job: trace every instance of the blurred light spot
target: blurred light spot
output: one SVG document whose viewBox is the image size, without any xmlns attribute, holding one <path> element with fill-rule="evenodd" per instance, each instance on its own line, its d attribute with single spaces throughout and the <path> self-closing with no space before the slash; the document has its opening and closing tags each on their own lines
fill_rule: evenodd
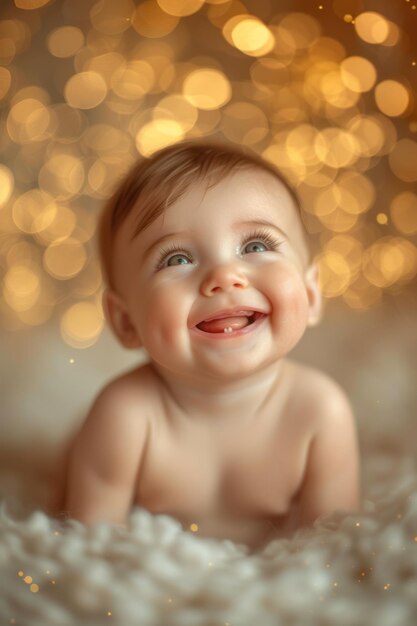
<svg viewBox="0 0 417 626">
<path fill-rule="evenodd" d="M 162 119 L 150 122 L 141 128 L 136 137 L 136 146 L 139 152 L 144 156 L 148 156 L 154 152 L 166 146 L 171 145 L 184 138 L 184 130 L 181 124 L 173 120 Z"/>
<path fill-rule="evenodd" d="M 378 108 L 386 115 L 393 117 L 402 115 L 407 109 L 410 103 L 410 95 L 408 89 L 402 84 L 394 80 L 384 80 L 375 87 L 375 98 Z"/>
<path fill-rule="evenodd" d="M 8 305 L 15 311 L 23 311 L 32 307 L 38 299 L 40 292 L 40 277 L 34 266 L 22 265 L 13 265 L 7 272 L 4 278 L 4 283 L 3 296 Z"/>
<path fill-rule="evenodd" d="M 134 159 L 133 155 L 120 153 L 112 156 L 110 153 L 107 155 L 99 158 L 94 161 L 88 171 L 88 181 L 90 188 L 90 195 L 96 197 L 104 199 L 109 197 L 114 192 L 116 185 L 127 171 L 133 164 Z"/>
<path fill-rule="evenodd" d="M 319 21 L 306 13 L 296 12 L 291 12 L 286 15 L 280 20 L 278 29 L 276 33 L 276 39 L 282 39 L 284 43 L 295 48 L 297 50 L 302 50 L 310 47 L 317 40 L 321 33 L 321 27 Z"/>
<path fill-rule="evenodd" d="M 401 180 L 407 182 L 413 182 L 417 181 L 417 142 L 413 140 L 405 138 L 406 139 L 400 139 L 389 154 L 389 162 L 392 172 Z"/>
<path fill-rule="evenodd" d="M 400 29 L 397 24 L 391 21 L 388 21 L 388 26 L 389 30 L 388 34 L 386 38 L 381 44 L 385 46 L 392 47 L 398 44 L 401 37 L 401 33 Z"/>
<path fill-rule="evenodd" d="M 288 151 L 290 157 L 292 161 L 303 165 L 316 171 L 319 160 L 314 149 L 314 142 L 318 132 L 312 125 L 306 124 L 300 124 L 288 133 L 285 143 L 285 147 Z"/>
<path fill-rule="evenodd" d="M 116 69 L 111 78 L 111 86 L 114 92 L 121 97 L 128 100 L 136 100 L 141 98 L 150 91 L 155 81 L 155 76 L 154 71 L 151 65 L 145 61 L 131 61 L 126 66 Z"/>
<path fill-rule="evenodd" d="M 45 228 L 42 231 L 35 233 L 35 239 L 43 245 L 47 245 L 65 240 L 72 234 L 76 225 L 76 217 L 74 211 L 65 206 L 59 204 L 55 206 L 57 207 L 53 221 Z"/>
<path fill-rule="evenodd" d="M 269 29 L 261 20 L 254 16 L 250 15 L 238 15 L 227 21 L 223 28 L 223 34 L 228 42 L 244 53 L 250 56 L 260 56 L 268 53 L 273 49 L 275 42 L 274 36 Z"/>
<path fill-rule="evenodd" d="M 417 271 L 417 248 L 410 242 L 404 239 L 397 237 L 384 237 L 369 247 L 365 252 L 363 256 L 363 271 L 364 275 L 371 284 L 381 288 L 386 288 L 391 286 L 399 281 L 408 280 L 414 277 Z"/>
<path fill-rule="evenodd" d="M 151 38 L 158 38 L 166 36 L 174 30 L 179 22 L 179 18 L 173 15 L 169 15 L 159 7 L 157 3 L 152 0 L 146 0 L 139 4 L 134 13 L 132 19 L 132 26 L 140 35 Z"/>
<path fill-rule="evenodd" d="M 357 115 L 348 122 L 346 129 L 355 137 L 359 151 L 362 156 L 373 156 L 380 153 L 383 148 L 387 135 L 383 126 L 377 118 L 365 115 Z"/>
<path fill-rule="evenodd" d="M 14 190 L 14 177 L 12 172 L 7 166 L 0 164 L 0 208 L 6 204 L 10 198 Z"/>
<path fill-rule="evenodd" d="M 312 168 L 306 175 L 303 181 L 304 185 L 306 185 L 311 188 L 323 188 L 329 186 L 334 180 L 338 171 L 331 168 L 321 168 L 317 170 L 316 168 Z M 309 202 L 306 207 L 309 206 Z"/>
<path fill-rule="evenodd" d="M 345 209 L 348 213 L 357 214 L 365 213 L 372 207 L 376 199 L 376 191 L 373 182 L 367 177 L 359 172 L 350 170 L 342 172 L 337 179 L 337 185 L 341 194 L 345 193 L 345 202 L 341 201 L 340 206 Z"/>
<path fill-rule="evenodd" d="M 273 144 L 272 144 L 262 152 L 263 159 L 264 158 L 272 163 L 281 170 L 289 179 L 295 183 L 298 183 L 306 174 L 306 166 L 301 155 L 294 149 L 288 150 L 285 145 L 285 139 L 276 136 Z"/>
<path fill-rule="evenodd" d="M 18 197 L 13 205 L 12 214 L 14 222 L 19 229 L 26 233 L 33 234 L 43 230 L 52 224 L 56 216 L 57 208 L 53 198 L 48 194 L 38 189 L 32 189 Z"/>
<path fill-rule="evenodd" d="M 92 6 L 90 13 L 90 20 L 96 30 L 105 35 L 118 35 L 127 30 L 130 26 L 130 20 L 135 10 L 135 5 L 132 0 L 117 0 L 117 3 L 112 0 L 100 0 Z"/>
<path fill-rule="evenodd" d="M 65 98 L 69 105 L 75 108 L 86 109 L 96 108 L 105 98 L 107 93 L 107 86 L 101 75 L 96 72 L 90 71 L 85 71 L 74 75 L 68 80 L 65 86 L 64 91 Z"/>
<path fill-rule="evenodd" d="M 320 90 L 327 102 L 336 107 L 343 109 L 347 109 L 354 106 L 359 99 L 359 93 L 346 87 L 346 86 L 342 79 L 339 69 L 327 72 L 322 76 L 319 84 Z"/>
<path fill-rule="evenodd" d="M 171 15 L 181 17 L 190 15 L 196 13 L 203 5 L 205 0 L 157 0 L 158 4 L 162 10 Z"/>
<path fill-rule="evenodd" d="M 6 256 L 6 260 L 8 267 L 19 265 L 32 266 L 37 265 L 39 260 L 39 251 L 36 245 L 24 240 L 19 240 L 13 243 L 7 252 Z"/>
<path fill-rule="evenodd" d="M 39 173 L 38 179 L 40 188 L 53 196 L 58 200 L 65 200 L 74 196 L 80 191 L 84 181 L 84 169 L 83 164 L 80 159 L 68 154 L 57 154 L 46 161 Z"/>
<path fill-rule="evenodd" d="M 50 112 L 53 114 L 55 122 L 55 137 L 63 144 L 75 143 L 85 131 L 88 123 L 84 113 L 64 103 L 60 103 L 49 107 Z"/>
<path fill-rule="evenodd" d="M 11 82 L 11 73 L 7 68 L 3 67 L 0 66 L 0 100 L 4 98 L 7 94 L 10 88 Z"/>
<path fill-rule="evenodd" d="M 11 139 L 16 143 L 22 144 L 34 141 L 42 141 L 49 138 L 51 117 L 49 110 L 43 103 L 36 99 L 32 98 L 28 98 L 20 101 L 13 105 L 7 118 L 7 130 Z"/>
<path fill-rule="evenodd" d="M 30 591 L 33 593 L 37 593 L 39 590 L 39 585 L 38 585 L 34 583 L 30 585 Z"/>
<path fill-rule="evenodd" d="M 53 289 L 45 288 L 46 281 L 44 279 L 43 281 L 41 293 L 39 298 L 32 307 L 26 310 L 17 311 L 17 318 L 26 325 L 33 326 L 38 326 L 47 322 L 51 317 L 57 303 Z"/>
<path fill-rule="evenodd" d="M 331 298 L 339 296 L 345 291 L 351 280 L 351 270 L 343 255 L 332 250 L 328 250 L 320 255 L 318 259 L 321 290 L 325 297 Z"/>
<path fill-rule="evenodd" d="M 382 225 L 386 225 L 388 222 L 388 216 L 384 213 L 378 213 L 376 217 L 377 224 L 378 223 Z"/>
<path fill-rule="evenodd" d="M 99 155 L 109 155 L 107 156 L 125 155 L 128 153 L 131 146 L 131 139 L 129 135 L 123 131 L 109 124 L 99 123 L 90 126 L 83 137 L 83 142 L 91 149 Z"/>
<path fill-rule="evenodd" d="M 336 233 L 343 233 L 347 232 L 353 228 L 357 222 L 358 218 L 357 214 L 347 212 L 343 207 L 337 205 L 334 210 L 327 213 L 319 213 L 317 216 L 323 225 L 330 230 Z"/>
<path fill-rule="evenodd" d="M 342 256 L 348 264 L 352 273 L 352 275 L 357 272 L 361 265 L 363 250 L 363 246 L 360 241 L 349 235 L 337 235 L 332 237 L 323 247 L 325 252 L 333 252 Z"/>
<path fill-rule="evenodd" d="M 40 8 L 50 3 L 52 1 L 50 0 L 14 0 L 16 7 L 20 9 L 27 10 L 32 10 Z"/>
<path fill-rule="evenodd" d="M 206 68 L 192 70 L 184 80 L 183 87 L 183 94 L 186 99 L 199 109 L 209 110 L 218 108 L 227 103 L 230 99 L 232 94 L 230 82 L 224 74 L 218 70 Z"/>
<path fill-rule="evenodd" d="M 373 306 L 377 305 L 381 300 L 381 289 L 370 283 L 363 276 L 359 276 L 348 288 L 343 294 L 342 296 L 345 301 L 352 309 L 362 311 L 366 310 Z"/>
<path fill-rule="evenodd" d="M 6 37 L 3 35 L 1 35 L 0 44 L 0 62 L 5 65 L 10 64 L 13 60 L 16 54 L 16 46 L 14 41 L 10 37 Z"/>
<path fill-rule="evenodd" d="M 74 285 L 73 294 L 81 298 L 87 298 L 99 292 L 102 286 L 102 277 L 100 265 L 97 260 L 91 260 L 81 273 L 76 278 L 73 282 Z"/>
<path fill-rule="evenodd" d="M 13 94 L 12 105 L 27 99 L 32 98 L 38 101 L 44 105 L 49 105 L 50 101 L 50 95 L 48 91 L 38 85 L 29 85 L 20 89 Z"/>
<path fill-rule="evenodd" d="M 384 16 L 376 12 L 369 11 L 362 13 L 355 18 L 355 29 L 359 37 L 365 42 L 373 44 L 381 44 L 387 39 L 390 31 L 388 22 Z"/>
<path fill-rule="evenodd" d="M 62 316 L 60 325 L 61 335 L 65 342 L 72 347 L 80 349 L 86 348 L 94 344 L 100 333 L 103 327 L 104 320 L 101 312 L 97 306 L 90 302 L 78 302 L 70 307 Z"/>
<path fill-rule="evenodd" d="M 342 129 L 331 127 L 318 133 L 314 141 L 314 146 L 318 159 L 329 166 L 338 168 L 347 166 L 352 164 L 357 160 L 357 156 L 359 151 L 359 147 L 357 139 L 350 133 Z"/>
<path fill-rule="evenodd" d="M 331 184 L 328 188 L 318 192 L 313 206 L 314 214 L 320 218 L 324 218 L 334 212 L 338 209 L 342 209 L 345 214 L 357 215 L 367 210 L 368 206 L 366 199 L 362 202 L 361 194 L 344 179 L 341 176 L 338 181 Z M 325 220 L 326 225 L 330 223 L 328 220 Z M 349 223 L 355 223 L 347 218 Z M 344 227 L 342 231 L 347 230 Z M 357 197 L 355 195 L 356 191 Z"/>
<path fill-rule="evenodd" d="M 49 51 L 53 56 L 61 58 L 71 57 L 76 54 L 79 49 L 84 45 L 84 34 L 79 28 L 71 26 L 65 26 L 54 29 L 49 35 L 47 41 L 47 46 Z"/>
<path fill-rule="evenodd" d="M 91 211 L 91 208 L 88 209 L 81 206 L 77 206 L 77 221 L 73 232 L 72 237 L 77 240 L 84 243 L 91 240 L 95 234 L 97 226 L 97 219 L 94 211 Z"/>
<path fill-rule="evenodd" d="M 353 20 L 353 16 L 350 14 L 345 14 L 343 18 L 346 23 L 351 23 Z"/>
<path fill-rule="evenodd" d="M 193 128 L 193 133 L 197 133 L 196 137 L 197 136 L 204 136 L 208 135 L 212 133 L 217 129 L 220 124 L 221 120 L 221 114 L 219 110 L 214 109 L 209 111 L 200 110 L 197 123 L 194 129 Z"/>
<path fill-rule="evenodd" d="M 105 52 L 104 54 L 100 54 L 89 59 L 84 63 L 82 65 L 82 70 L 96 72 L 102 76 L 105 81 L 107 86 L 111 87 L 111 79 L 115 71 L 126 67 L 127 63 L 123 55 L 117 52 Z"/>
<path fill-rule="evenodd" d="M 70 238 L 60 243 L 50 245 L 45 251 L 43 259 L 44 266 L 50 275 L 59 280 L 66 280 L 74 277 L 82 270 L 87 260 L 87 256 L 85 248 L 79 241 Z"/>
<path fill-rule="evenodd" d="M 376 70 L 373 64 L 368 60 L 359 56 L 352 56 L 345 59 L 341 64 L 341 77 L 344 84 L 353 91 L 361 93 L 368 91 L 374 86 L 377 76 Z"/>
<path fill-rule="evenodd" d="M 253 104 L 242 102 L 236 102 L 229 105 L 224 109 L 222 117 L 222 132 L 227 138 L 236 143 L 243 145 L 251 145 L 256 143 L 263 139 L 268 133 L 268 121 L 264 112 L 258 107 Z"/>
<path fill-rule="evenodd" d="M 198 118 L 198 111 L 184 96 L 177 94 L 173 94 L 161 99 L 155 106 L 151 113 L 154 120 L 168 120 L 175 121 L 181 125 L 186 132 L 192 129 L 196 123 Z"/>
<path fill-rule="evenodd" d="M 392 201 L 390 207 L 390 212 L 393 223 L 399 232 L 408 235 L 413 235 L 417 233 L 417 197 L 416 193 L 409 191 L 404 191 L 395 196 Z"/>
</svg>

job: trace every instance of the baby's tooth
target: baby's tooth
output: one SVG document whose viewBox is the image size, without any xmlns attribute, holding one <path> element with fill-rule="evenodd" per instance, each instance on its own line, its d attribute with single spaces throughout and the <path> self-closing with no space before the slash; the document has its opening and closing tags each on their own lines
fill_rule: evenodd
<svg viewBox="0 0 417 626">
<path fill-rule="evenodd" d="M 229 333 L 233 332 L 233 330 L 231 326 L 226 327 L 224 329 L 224 333 Z"/>
</svg>

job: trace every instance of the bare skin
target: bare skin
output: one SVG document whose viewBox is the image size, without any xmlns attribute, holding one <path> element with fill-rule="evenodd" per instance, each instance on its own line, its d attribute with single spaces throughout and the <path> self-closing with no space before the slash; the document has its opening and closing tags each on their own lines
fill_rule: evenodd
<svg viewBox="0 0 417 626">
<path fill-rule="evenodd" d="M 65 508 L 69 515 L 89 524 L 103 520 L 122 525 L 133 505 L 140 505 L 152 512 L 168 514 L 179 520 L 186 530 L 195 523 L 201 536 L 230 539 L 256 549 L 272 538 L 312 523 L 320 516 L 338 509 L 355 510 L 359 502 L 359 465 L 355 424 L 348 400 L 337 384 L 321 373 L 288 360 L 287 356 L 307 327 L 316 324 L 321 312 L 316 268 L 309 264 L 296 211 L 285 188 L 268 174 L 253 171 L 237 173 L 209 188 L 197 184 L 132 241 L 133 214 L 126 221 L 116 239 L 115 274 L 117 290 L 106 294 L 106 312 L 115 333 L 126 348 L 146 347 L 151 362 L 110 383 L 97 399 L 71 450 Z"/>
</svg>

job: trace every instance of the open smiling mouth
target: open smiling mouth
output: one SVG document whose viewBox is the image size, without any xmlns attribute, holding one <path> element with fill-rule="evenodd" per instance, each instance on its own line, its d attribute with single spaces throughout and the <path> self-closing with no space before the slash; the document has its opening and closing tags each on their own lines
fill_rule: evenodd
<svg viewBox="0 0 417 626">
<path fill-rule="evenodd" d="M 210 334 L 225 334 L 229 335 L 239 333 L 239 331 L 243 331 L 243 332 L 258 321 L 266 317 L 266 314 L 261 312 L 250 310 L 240 310 L 240 311 L 225 313 L 224 315 L 220 314 L 216 317 L 212 317 L 197 324 L 196 328 L 205 333 Z"/>
</svg>

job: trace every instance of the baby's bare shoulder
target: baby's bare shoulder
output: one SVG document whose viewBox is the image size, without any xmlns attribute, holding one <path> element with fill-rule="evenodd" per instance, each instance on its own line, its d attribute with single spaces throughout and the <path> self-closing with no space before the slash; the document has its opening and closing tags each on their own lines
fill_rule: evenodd
<svg viewBox="0 0 417 626">
<path fill-rule="evenodd" d="M 106 477 L 109 472 L 113 475 L 116 467 L 118 475 L 131 476 L 141 453 L 146 445 L 149 429 L 149 418 L 152 394 L 152 377 L 145 365 L 144 367 L 130 372 L 109 383 L 97 396 L 86 418 L 74 439 L 72 446 L 72 456 L 79 464 L 94 468 L 102 475 Z"/>
<path fill-rule="evenodd" d="M 106 437 L 110 440 L 116 436 L 125 439 L 132 439 L 137 435 L 142 437 L 147 425 L 148 417 L 151 412 L 152 404 L 157 396 L 156 385 L 151 369 L 146 365 L 124 374 L 106 385 L 99 393 L 95 399 L 77 437 L 89 440 L 100 434 L 100 439 L 104 441 Z"/>
<path fill-rule="evenodd" d="M 132 411 L 136 413 L 138 409 L 142 408 L 142 412 L 152 400 L 156 399 L 158 392 L 157 388 L 158 384 L 157 378 L 151 366 L 147 364 L 130 371 L 113 380 L 102 389 L 96 398 L 95 405 L 99 405 L 103 409 L 110 406 L 112 410 L 118 410 L 124 414 L 128 414 Z"/>
<path fill-rule="evenodd" d="M 323 372 L 312 367 L 292 361 L 290 365 L 292 380 L 292 392 L 298 404 L 302 406 L 304 410 L 308 412 L 310 419 L 314 418 L 317 423 L 331 419 L 337 419 L 341 421 L 352 419 L 352 411 L 350 403 L 346 393 L 340 385 L 333 379 Z"/>
</svg>

